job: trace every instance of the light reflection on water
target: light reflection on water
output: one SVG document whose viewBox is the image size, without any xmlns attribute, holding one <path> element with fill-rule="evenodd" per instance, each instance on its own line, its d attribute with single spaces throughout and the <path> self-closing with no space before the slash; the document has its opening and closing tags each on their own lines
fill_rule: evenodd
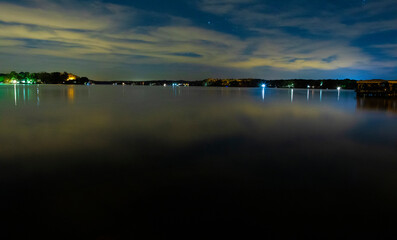
<svg viewBox="0 0 397 240">
<path fill-rule="evenodd" d="M 298 235 L 307 238 L 328 234 L 362 236 L 393 233 L 397 208 L 397 164 L 394 159 L 397 154 L 397 133 L 395 99 L 356 99 L 354 91 L 300 89 L 159 87 L 103 86 L 0 86 L 0 184 L 1 190 L 0 209 L 4 216 L 8 216 L 7 231 L 23 227 L 31 235 L 55 234 L 57 239 L 72 237 L 74 233 L 87 239 L 112 239 L 143 235 L 164 238 L 180 234 L 189 238 L 215 231 L 223 236 L 256 233 L 275 239 L 286 228 L 292 230 L 284 234 L 293 239 Z M 237 229 L 250 229 L 241 232 Z M 312 219 L 305 222 L 304 217 Z"/>
<path fill-rule="evenodd" d="M 137 95 L 145 94 L 150 91 L 150 99 L 156 99 L 160 96 L 175 97 L 188 98 L 190 95 L 194 97 L 201 94 L 205 97 L 211 97 L 217 95 L 228 98 L 250 99 L 252 102 L 260 99 L 267 103 L 278 103 L 288 101 L 299 103 L 304 103 L 303 98 L 312 105 L 320 102 L 325 101 L 324 107 L 332 106 L 340 109 L 345 108 L 353 110 L 355 108 L 361 109 L 365 106 L 370 104 L 374 100 L 369 98 L 362 98 L 357 105 L 354 91 L 347 90 L 330 90 L 298 89 L 283 89 L 255 88 L 246 89 L 234 88 L 205 88 L 183 87 L 150 87 L 112 86 L 59 86 L 37 85 L 11 85 L 13 86 L 2 85 L 0 88 L 0 108 L 8 107 L 11 99 L 13 100 L 14 106 L 31 105 L 40 105 L 40 98 L 46 98 L 43 103 L 52 105 L 57 104 L 63 104 L 65 100 L 72 105 L 76 97 L 79 98 L 75 104 L 82 104 L 94 101 L 103 100 L 102 104 L 106 104 L 112 101 L 118 102 L 123 98 L 131 98 Z M 392 110 L 391 112 L 396 112 L 388 106 L 396 104 L 396 99 L 382 99 L 384 103 L 385 107 L 380 106 L 375 109 L 382 110 Z M 89 96 L 89 91 L 93 91 L 93 96 Z M 105 95 L 106 99 L 98 99 L 102 98 L 101 94 Z M 192 98 L 188 101 L 194 101 Z M 369 110 L 374 108 L 368 108 Z"/>
</svg>

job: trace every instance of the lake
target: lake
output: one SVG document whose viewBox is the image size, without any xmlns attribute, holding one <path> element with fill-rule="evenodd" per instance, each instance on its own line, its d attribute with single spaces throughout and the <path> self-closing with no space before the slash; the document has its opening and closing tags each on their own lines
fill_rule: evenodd
<svg viewBox="0 0 397 240">
<path fill-rule="evenodd" d="M 387 239 L 397 234 L 397 99 L 356 98 L 355 91 L 339 90 L 240 88 L 103 86 L 13 85 L 0 85 L 0 185 L 1 239 L 41 237 L 55 239 L 193 239 L 238 237 L 252 240 L 256 236 L 267 239 L 347 239 L 366 238 Z"/>
</svg>

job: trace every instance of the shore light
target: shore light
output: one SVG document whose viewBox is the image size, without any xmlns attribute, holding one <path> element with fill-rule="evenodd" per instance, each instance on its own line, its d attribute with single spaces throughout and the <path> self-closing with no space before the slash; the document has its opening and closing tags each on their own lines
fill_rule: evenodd
<svg viewBox="0 0 397 240">
<path fill-rule="evenodd" d="M 261 86 L 262 88 L 266 88 L 266 84 L 262 84 Z"/>
<path fill-rule="evenodd" d="M 337 87 L 337 90 L 340 91 L 341 89 L 341 87 Z"/>
</svg>

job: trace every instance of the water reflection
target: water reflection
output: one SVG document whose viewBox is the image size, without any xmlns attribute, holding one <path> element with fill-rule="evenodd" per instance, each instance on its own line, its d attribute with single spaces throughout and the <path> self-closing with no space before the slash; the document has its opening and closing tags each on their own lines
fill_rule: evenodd
<svg viewBox="0 0 397 240">
<path fill-rule="evenodd" d="M 307 91 L 307 101 L 309 101 L 309 95 L 310 97 L 309 92 L 309 88 Z"/>
<path fill-rule="evenodd" d="M 68 86 L 67 91 L 67 99 L 71 102 L 73 102 L 75 97 L 75 90 L 73 86 Z"/>
<path fill-rule="evenodd" d="M 396 164 L 390 157 L 397 155 L 397 127 L 394 115 L 374 114 L 370 111 L 356 112 L 357 107 L 375 106 L 378 110 L 395 109 L 395 101 L 372 104 L 365 99 L 357 100 L 351 91 L 326 91 L 290 89 L 243 89 L 147 87 L 67 86 L 25 86 L 26 100 L 21 86 L 0 86 L 0 211 L 7 222 L 3 225 L 4 231 L 22 235 L 26 238 L 37 235 L 71 239 L 76 235 L 86 239 L 146 239 L 169 239 L 179 234 L 188 239 L 209 236 L 231 237 L 241 234 L 243 240 L 251 234 L 274 239 L 282 232 L 289 239 L 296 239 L 295 233 L 306 239 L 315 239 L 319 236 L 367 236 L 367 229 L 382 233 L 395 230 L 397 209 Z"/>
<path fill-rule="evenodd" d="M 17 106 L 17 94 L 16 85 L 14 85 L 14 96 L 15 102 L 15 106 Z"/>
<path fill-rule="evenodd" d="M 12 105 L 16 107 L 26 106 L 33 105 L 40 106 L 42 102 L 51 104 L 58 103 L 65 101 L 70 104 L 74 104 L 76 99 L 77 98 L 82 100 L 86 99 L 89 95 L 90 88 L 86 86 L 55 86 L 33 85 L 16 85 L 6 85 L 0 86 L 0 107 L 6 107 L 12 100 Z"/>
<path fill-rule="evenodd" d="M 198 94 L 211 95 L 216 96 L 217 93 L 225 99 L 238 99 L 253 96 L 259 92 L 261 101 L 267 104 L 288 101 L 292 103 L 299 104 L 306 102 L 306 104 L 322 104 L 339 108 L 354 110 L 354 109 L 367 110 L 373 110 L 395 112 L 395 99 L 382 99 L 362 98 L 356 99 L 355 91 L 328 90 L 296 89 L 278 89 L 260 88 L 256 89 L 212 88 L 196 88 L 192 87 L 186 88 L 179 87 L 165 88 L 142 88 L 138 91 L 139 87 L 125 86 L 121 88 L 116 88 L 88 86 L 57 86 L 23 85 L 3 86 L 0 89 L 0 107 L 5 107 L 11 99 L 15 107 L 26 105 L 59 104 L 64 100 L 70 104 L 79 104 L 83 101 L 93 101 L 101 95 L 109 96 L 112 91 L 116 92 L 120 91 L 120 94 L 113 95 L 108 101 L 125 101 L 131 98 L 131 91 L 135 91 L 135 94 L 142 94 L 146 91 L 155 93 L 159 96 L 166 96 L 171 88 L 172 95 L 176 97 L 191 97 L 195 98 Z M 125 100 L 119 99 L 119 95 L 125 97 Z"/>
<path fill-rule="evenodd" d="M 18 85 L 14 84 L 13 87 L 13 95 L 12 95 L 14 103 L 14 106 L 23 105 L 28 104 L 32 102 L 32 99 L 35 95 L 38 96 L 38 93 L 36 94 L 33 93 L 33 88 L 32 86 L 22 85 Z"/>
<path fill-rule="evenodd" d="M 320 103 L 322 100 L 322 96 L 323 90 L 320 90 Z"/>
<path fill-rule="evenodd" d="M 177 85 L 174 85 L 173 83 L 172 88 L 174 97 L 175 96 L 179 96 L 181 93 L 181 88 L 183 88 Z"/>
<path fill-rule="evenodd" d="M 36 98 L 37 106 L 40 106 L 40 94 L 39 85 L 37 85 L 36 92 Z"/>
<path fill-rule="evenodd" d="M 397 113 L 397 99 L 395 98 L 370 98 L 360 97 L 358 98 L 357 99 L 357 109 L 361 110 L 376 111 L 384 111 L 392 113 Z"/>
</svg>

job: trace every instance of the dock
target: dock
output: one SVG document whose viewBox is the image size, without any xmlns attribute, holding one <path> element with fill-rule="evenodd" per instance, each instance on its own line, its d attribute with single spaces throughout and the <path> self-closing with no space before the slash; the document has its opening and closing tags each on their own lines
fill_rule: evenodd
<svg viewBox="0 0 397 240">
<path fill-rule="evenodd" d="M 397 95 L 397 80 L 389 81 L 391 80 L 367 80 L 363 81 L 357 81 L 357 86 L 356 93 L 357 91 L 357 96 L 362 97 L 396 97 Z"/>
</svg>

